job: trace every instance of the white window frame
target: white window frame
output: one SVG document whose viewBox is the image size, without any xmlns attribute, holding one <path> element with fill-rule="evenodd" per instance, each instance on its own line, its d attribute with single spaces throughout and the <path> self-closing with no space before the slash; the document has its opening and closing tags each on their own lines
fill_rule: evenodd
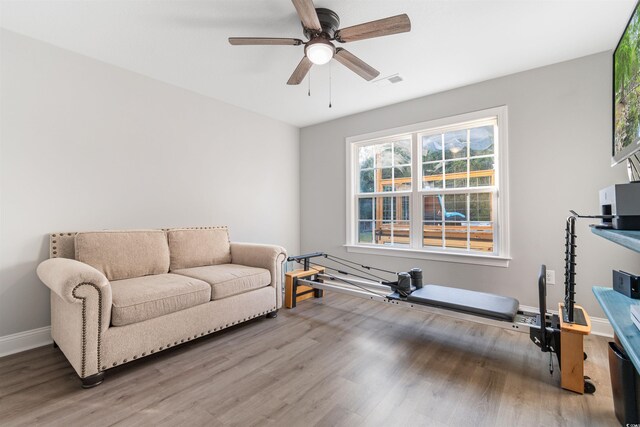
<svg viewBox="0 0 640 427">
<path fill-rule="evenodd" d="M 510 239 L 508 197 L 508 138 L 507 106 L 501 106 L 381 131 L 346 138 L 346 242 L 345 246 L 348 252 L 412 258 L 501 267 L 508 267 L 510 258 Z M 422 165 L 419 145 L 418 134 L 435 132 L 438 128 L 451 129 L 457 125 L 462 125 L 466 128 L 474 122 L 481 122 L 492 119 L 497 121 L 498 132 L 494 137 L 496 141 L 495 160 L 496 169 L 495 176 L 495 199 L 497 203 L 494 210 L 495 218 L 494 226 L 496 251 L 490 254 L 451 249 L 425 248 L 421 246 L 421 230 L 422 221 L 416 218 L 422 218 L 422 197 L 421 188 Z M 412 136 L 412 198 L 410 215 L 411 221 L 411 247 L 398 247 L 369 244 L 359 244 L 357 238 L 357 206 L 356 199 L 358 180 L 358 164 L 357 147 L 408 135 Z M 458 193 L 488 192 L 482 187 L 459 191 L 455 189 L 439 191 L 443 194 Z M 386 196 L 398 195 L 395 191 Z M 373 192 L 372 197 L 380 194 Z"/>
</svg>

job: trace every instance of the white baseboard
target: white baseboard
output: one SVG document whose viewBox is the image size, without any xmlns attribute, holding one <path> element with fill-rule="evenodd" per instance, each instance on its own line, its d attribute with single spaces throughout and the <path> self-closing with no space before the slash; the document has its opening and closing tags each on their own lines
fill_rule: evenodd
<svg viewBox="0 0 640 427">
<path fill-rule="evenodd" d="M 613 338 L 614 331 L 609 321 L 605 318 L 591 317 L 592 334 L 606 337 Z"/>
<path fill-rule="evenodd" d="M 613 329 L 608 319 L 604 318 L 594 317 L 590 317 L 591 323 L 591 334 L 601 336 L 612 338 L 613 336 Z M 520 305 L 520 310 L 524 311 L 533 312 L 539 312 L 539 308 L 535 307 Z M 558 314 L 559 311 L 549 310 L 547 311 L 551 313 Z"/>
<path fill-rule="evenodd" d="M 51 327 L 49 326 L 44 327 L 17 333 L 0 337 L 0 357 L 6 356 L 23 351 L 42 346 L 53 343 L 51 336 Z"/>
</svg>

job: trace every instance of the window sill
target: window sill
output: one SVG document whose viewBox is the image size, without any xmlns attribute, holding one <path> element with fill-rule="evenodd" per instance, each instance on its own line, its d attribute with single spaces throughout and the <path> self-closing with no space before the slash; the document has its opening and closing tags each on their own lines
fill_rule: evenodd
<svg viewBox="0 0 640 427">
<path fill-rule="evenodd" d="M 348 244 L 344 246 L 348 252 L 353 253 L 367 254 L 389 256 L 418 259 L 457 263 L 500 267 L 505 268 L 509 266 L 510 257 L 487 255 L 482 255 L 454 253 L 442 253 L 425 251 L 407 248 L 379 247 L 370 246 L 352 245 Z"/>
</svg>

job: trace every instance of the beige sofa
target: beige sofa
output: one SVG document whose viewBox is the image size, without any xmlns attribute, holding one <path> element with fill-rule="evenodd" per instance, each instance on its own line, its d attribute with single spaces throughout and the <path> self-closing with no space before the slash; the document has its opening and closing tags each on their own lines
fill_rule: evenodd
<svg viewBox="0 0 640 427">
<path fill-rule="evenodd" d="M 286 258 L 286 250 L 278 246 L 229 242 L 227 227 L 204 227 L 187 229 L 108 231 L 50 234 L 50 258 L 38 265 L 37 275 L 51 290 L 51 326 L 54 343 L 61 349 L 82 380 L 83 388 L 101 384 L 106 370 L 260 316 L 274 317 L 282 304 L 282 265 Z"/>
</svg>

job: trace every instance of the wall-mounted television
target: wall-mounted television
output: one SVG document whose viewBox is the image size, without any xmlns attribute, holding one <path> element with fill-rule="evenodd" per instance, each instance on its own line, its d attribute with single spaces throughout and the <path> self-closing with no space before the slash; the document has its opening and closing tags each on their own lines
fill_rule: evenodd
<svg viewBox="0 0 640 427">
<path fill-rule="evenodd" d="M 637 3 L 624 31 L 613 54 L 613 129 L 612 166 L 619 163 L 640 150 L 640 16 L 639 3 Z"/>
</svg>

